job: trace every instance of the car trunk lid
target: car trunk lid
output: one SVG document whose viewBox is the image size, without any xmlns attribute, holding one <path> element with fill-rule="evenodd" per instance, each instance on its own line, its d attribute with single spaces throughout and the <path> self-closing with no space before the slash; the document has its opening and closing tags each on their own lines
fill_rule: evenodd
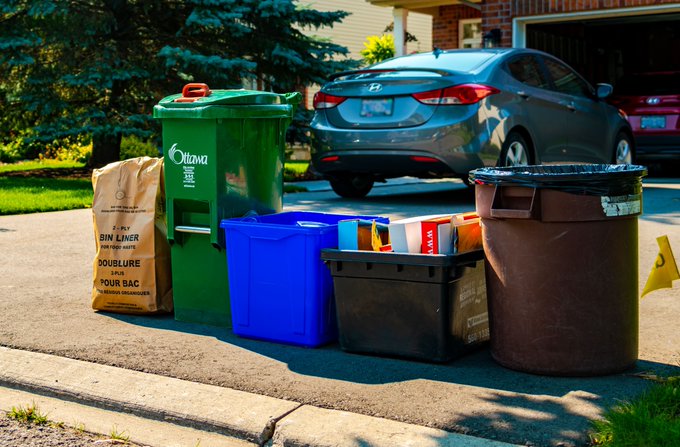
<svg viewBox="0 0 680 447">
<path fill-rule="evenodd" d="M 412 95 L 419 93 L 444 89 L 452 85 L 452 76 L 443 77 L 452 73 L 436 70 L 410 70 L 367 70 L 343 73 L 334 76 L 333 81 L 325 86 L 315 99 L 328 100 L 319 107 L 319 101 L 314 101 L 318 112 L 325 113 L 330 124 L 338 128 L 357 129 L 376 129 L 413 127 L 426 123 L 434 114 L 437 108 L 437 104 L 428 104 L 420 101 Z"/>
<path fill-rule="evenodd" d="M 627 113 L 634 114 L 655 112 L 656 113 L 680 113 L 680 95 L 650 95 L 646 96 L 620 96 L 612 99 L 612 103 L 619 107 L 623 108 Z"/>
</svg>

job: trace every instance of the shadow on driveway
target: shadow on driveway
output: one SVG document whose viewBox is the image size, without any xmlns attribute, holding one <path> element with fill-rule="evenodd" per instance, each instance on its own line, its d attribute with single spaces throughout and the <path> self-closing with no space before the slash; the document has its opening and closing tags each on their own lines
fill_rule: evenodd
<svg viewBox="0 0 680 447">
<path fill-rule="evenodd" d="M 639 382 L 632 374 L 642 371 L 680 374 L 680 367 L 661 363 L 638 361 L 636 368 L 621 374 L 599 377 L 556 377 L 536 375 L 513 371 L 498 365 L 494 362 L 486 345 L 475 351 L 446 363 L 432 363 L 403 359 L 345 352 L 335 342 L 315 349 L 239 337 L 233 334 L 230 329 L 175 321 L 171 315 L 161 316 L 140 316 L 100 313 L 129 324 L 213 337 L 221 341 L 284 363 L 294 372 L 304 375 L 336 380 L 374 385 L 395 383 L 421 379 L 521 393 L 548 395 L 558 397 L 577 389 L 597 394 L 607 394 L 611 386 L 620 386 L 624 382 Z"/>
</svg>

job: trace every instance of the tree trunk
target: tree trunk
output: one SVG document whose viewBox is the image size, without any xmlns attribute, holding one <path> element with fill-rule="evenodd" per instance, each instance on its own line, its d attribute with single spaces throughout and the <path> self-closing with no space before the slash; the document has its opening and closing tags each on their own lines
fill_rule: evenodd
<svg viewBox="0 0 680 447">
<path fill-rule="evenodd" d="M 119 161 L 120 159 L 121 134 L 116 133 L 114 134 L 99 134 L 93 136 L 93 146 L 91 158 L 89 163 L 90 167 L 97 168 L 101 167 L 109 163 Z"/>
</svg>

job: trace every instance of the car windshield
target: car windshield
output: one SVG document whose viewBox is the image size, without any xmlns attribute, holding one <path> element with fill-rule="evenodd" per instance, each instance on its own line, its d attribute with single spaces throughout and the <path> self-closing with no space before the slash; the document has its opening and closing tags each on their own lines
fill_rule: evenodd
<svg viewBox="0 0 680 447">
<path fill-rule="evenodd" d="M 680 94 L 680 73 L 676 72 L 668 72 L 666 73 L 650 73 L 636 74 L 625 76 L 619 80 L 615 86 L 615 93 L 621 95 L 642 96 L 657 95 Z"/>
<path fill-rule="evenodd" d="M 391 59 L 374 65 L 369 68 L 374 69 L 415 68 L 438 69 L 444 69 L 462 72 L 468 72 L 473 71 L 497 55 L 492 52 L 461 52 L 437 53 L 432 52 L 430 53 L 415 54 L 409 56 Z"/>
</svg>

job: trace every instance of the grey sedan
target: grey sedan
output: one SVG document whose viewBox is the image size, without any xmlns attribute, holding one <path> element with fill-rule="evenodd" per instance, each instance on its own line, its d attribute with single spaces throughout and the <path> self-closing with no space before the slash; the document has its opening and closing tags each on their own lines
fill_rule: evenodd
<svg viewBox="0 0 680 447">
<path fill-rule="evenodd" d="M 613 92 L 609 84 L 591 85 L 565 63 L 548 54 L 528 49 L 478 49 L 472 50 L 433 51 L 390 59 L 364 69 L 335 74 L 314 98 L 315 113 L 312 122 L 312 168 L 330 181 L 335 192 L 342 197 L 364 197 L 376 181 L 408 175 L 423 178 L 452 177 L 466 180 L 469 171 L 483 166 L 510 166 L 549 163 L 632 163 L 634 152 L 632 132 L 624 113 L 604 101 Z"/>
</svg>

